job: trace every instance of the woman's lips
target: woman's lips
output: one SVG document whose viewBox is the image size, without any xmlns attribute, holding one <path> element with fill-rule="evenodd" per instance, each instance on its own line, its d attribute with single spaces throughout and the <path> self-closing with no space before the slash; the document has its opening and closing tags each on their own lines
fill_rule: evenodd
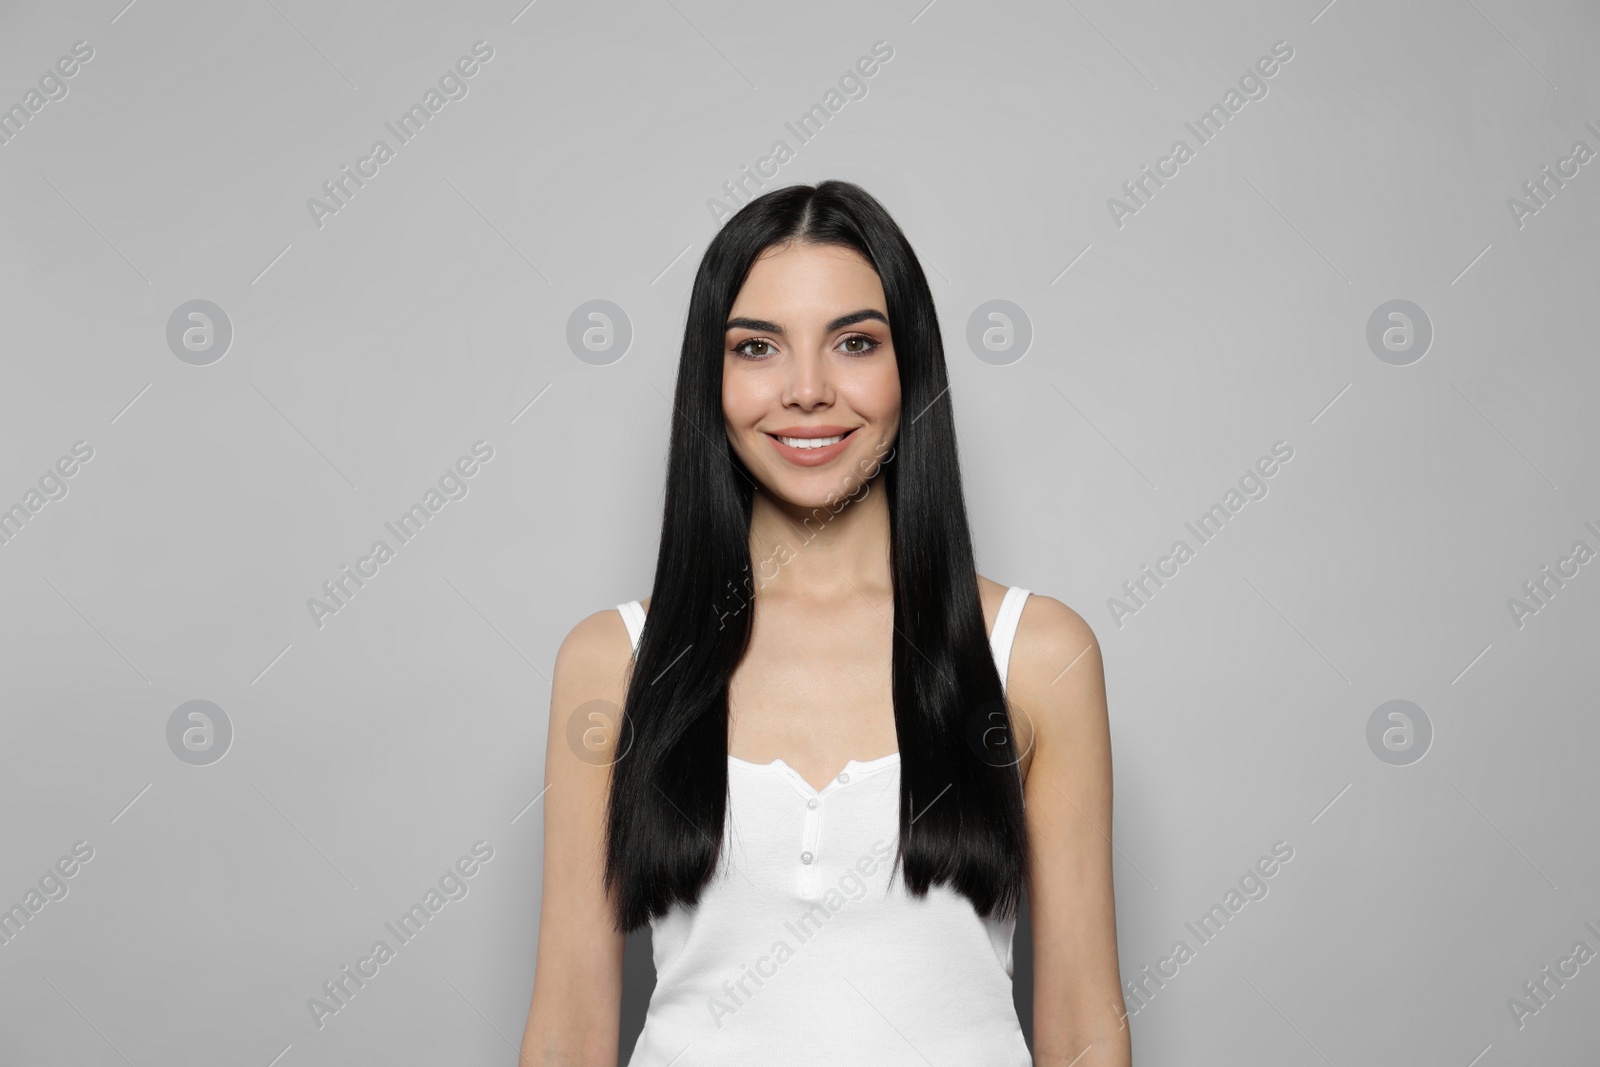
<svg viewBox="0 0 1600 1067">
<path fill-rule="evenodd" d="M 814 467 L 826 464 L 844 452 L 850 445 L 856 429 L 852 428 L 844 433 L 842 438 L 831 444 L 818 447 L 798 447 L 787 444 L 777 436 L 770 433 L 766 435 L 779 455 L 793 465 L 805 467 Z"/>
</svg>

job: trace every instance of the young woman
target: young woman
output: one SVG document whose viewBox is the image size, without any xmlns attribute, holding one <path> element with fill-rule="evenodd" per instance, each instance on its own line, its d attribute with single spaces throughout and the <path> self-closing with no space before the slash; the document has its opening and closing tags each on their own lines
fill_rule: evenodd
<svg viewBox="0 0 1600 1067">
<path fill-rule="evenodd" d="M 708 247 L 695 279 L 677 377 L 659 552 L 651 597 L 588 616 L 569 633 L 556 658 L 546 770 L 544 879 L 535 985 L 521 1053 L 527 1067 L 616 1067 L 624 934 L 649 921 L 658 978 L 631 1067 L 738 1067 L 927 1064 L 956 1067 L 1128 1067 L 1131 1054 L 1117 960 L 1111 855 L 1112 773 L 1102 662 L 1094 633 L 1070 607 L 978 576 L 965 513 L 947 375 L 932 295 L 908 241 L 878 202 L 854 184 L 833 181 L 767 192 L 730 218 Z M 1012 1000 L 1012 933 L 1025 889 L 1034 932 L 1034 1052 L 1031 1061 Z"/>
</svg>

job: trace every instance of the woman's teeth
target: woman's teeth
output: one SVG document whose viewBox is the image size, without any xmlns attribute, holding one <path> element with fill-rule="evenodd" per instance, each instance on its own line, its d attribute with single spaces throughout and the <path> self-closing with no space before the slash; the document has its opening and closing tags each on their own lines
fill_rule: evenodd
<svg viewBox="0 0 1600 1067">
<path fill-rule="evenodd" d="M 846 434 L 823 438 L 801 438 L 777 437 L 778 440 L 788 446 L 800 449 L 811 449 L 825 447 L 843 440 Z"/>
</svg>

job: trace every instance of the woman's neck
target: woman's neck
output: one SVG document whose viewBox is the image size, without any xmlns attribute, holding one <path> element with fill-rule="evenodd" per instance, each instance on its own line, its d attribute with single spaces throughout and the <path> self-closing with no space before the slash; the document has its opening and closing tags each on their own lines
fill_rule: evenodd
<svg viewBox="0 0 1600 1067">
<path fill-rule="evenodd" d="M 890 530 L 888 506 L 882 478 L 876 478 L 835 513 L 827 507 L 807 508 L 779 500 L 758 487 L 753 497 L 750 528 L 752 590 L 763 595 L 817 601 L 862 595 L 875 599 L 889 599 L 892 587 L 889 560 Z"/>
</svg>

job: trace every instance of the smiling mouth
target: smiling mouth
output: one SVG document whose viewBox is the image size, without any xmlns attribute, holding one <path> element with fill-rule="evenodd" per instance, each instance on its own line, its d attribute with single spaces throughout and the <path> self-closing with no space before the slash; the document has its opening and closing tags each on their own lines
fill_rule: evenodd
<svg viewBox="0 0 1600 1067">
<path fill-rule="evenodd" d="M 836 445 L 861 428 L 857 426 L 847 430 L 841 434 L 833 434 L 828 437 L 785 437 L 781 434 L 765 434 L 781 445 L 786 445 L 801 451 L 811 451 Z"/>
<path fill-rule="evenodd" d="M 822 438 L 802 438 L 786 437 L 774 434 L 767 434 L 781 443 L 791 447 L 803 450 L 822 448 L 838 443 L 854 433 L 853 429 L 845 433 Z"/>
</svg>

